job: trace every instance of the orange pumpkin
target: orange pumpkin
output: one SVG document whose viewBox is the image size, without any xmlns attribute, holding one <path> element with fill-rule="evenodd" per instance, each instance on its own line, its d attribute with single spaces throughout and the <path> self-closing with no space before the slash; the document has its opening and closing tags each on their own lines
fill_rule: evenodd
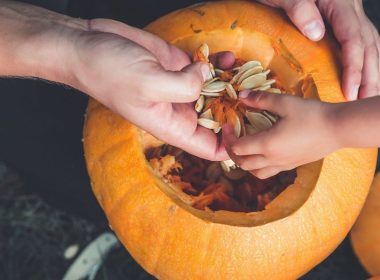
<svg viewBox="0 0 380 280">
<path fill-rule="evenodd" d="M 159 141 L 92 100 L 88 107 L 84 135 L 85 155 L 94 193 L 105 212 L 114 231 L 130 253 L 142 267 L 159 279 L 294 279 L 304 274 L 328 256 L 344 238 L 353 224 L 364 202 L 374 173 L 377 151 L 373 149 L 344 149 L 336 152 L 319 161 L 298 168 L 296 181 L 291 185 L 261 211 L 248 213 L 223 211 L 205 211 L 196 209 L 187 204 L 183 197 L 164 181 L 160 175 L 152 169 L 145 157 L 144 152 L 148 147 L 160 145 Z M 280 11 L 255 3 L 240 1 L 218 1 L 196 5 L 171 13 L 150 24 L 146 29 L 187 52 L 191 52 L 203 43 L 207 43 L 212 52 L 230 50 L 239 58 L 246 60 L 259 60 L 274 73 L 287 92 L 329 102 L 344 102 L 340 86 L 340 69 L 334 41 L 328 38 L 318 43 L 311 42 L 302 36 Z"/>
<path fill-rule="evenodd" d="M 378 173 L 374 180 L 366 202 L 362 211 L 351 232 L 351 242 L 354 250 L 364 268 L 372 275 L 380 275 L 380 173 Z"/>
</svg>

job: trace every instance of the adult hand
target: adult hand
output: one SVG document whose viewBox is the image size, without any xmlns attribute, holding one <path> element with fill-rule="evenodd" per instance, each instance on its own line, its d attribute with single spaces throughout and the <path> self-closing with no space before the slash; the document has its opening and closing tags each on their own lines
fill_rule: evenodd
<svg viewBox="0 0 380 280">
<path fill-rule="evenodd" d="M 257 1 L 275 7 L 283 8 L 292 21 L 303 34 L 313 41 L 317 41 L 321 39 L 326 31 L 322 17 L 325 17 L 331 26 L 336 38 L 340 44 L 342 52 L 343 76 L 342 88 L 345 95 L 348 100 L 352 100 L 379 95 L 380 91 L 380 41 L 378 32 L 374 26 L 365 14 L 363 7 L 362 0 L 260 0 Z"/>
<path fill-rule="evenodd" d="M 154 35 L 113 20 L 101 19 L 87 20 L 75 19 L 26 4 L 9 1 L 0 1 L 0 75 L 33 76 L 67 84 L 88 94 L 133 123 L 162 140 L 198 156 L 212 160 L 221 160 L 227 157 L 225 150 L 218 143 L 216 135 L 207 129 L 197 126 L 197 115 L 191 103 L 198 98 L 202 84 L 209 75 L 210 70 L 207 64 L 201 63 L 190 64 L 190 60 L 187 54 Z"/>
<path fill-rule="evenodd" d="M 89 20 L 89 31 L 82 33 L 76 41 L 75 56 L 76 79 L 79 83 L 78 88 L 86 92 L 130 121 L 160 139 L 168 143 L 181 148 L 194 155 L 212 160 L 219 160 L 226 157 L 225 150 L 219 146 L 216 135 L 209 130 L 197 125 L 197 117 L 193 103 L 199 96 L 203 82 L 210 74 L 209 65 L 202 63 L 190 64 L 190 60 L 187 54 L 173 46 L 168 44 L 156 36 L 146 32 L 115 21 L 102 19 Z"/>
</svg>

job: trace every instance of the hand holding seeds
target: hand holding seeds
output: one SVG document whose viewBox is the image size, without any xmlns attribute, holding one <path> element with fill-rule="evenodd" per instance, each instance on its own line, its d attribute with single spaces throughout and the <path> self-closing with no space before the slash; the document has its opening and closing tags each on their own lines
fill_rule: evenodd
<svg viewBox="0 0 380 280">
<path fill-rule="evenodd" d="M 192 63 L 188 55 L 184 52 L 149 33 L 114 21 L 100 19 L 92 22 L 91 26 L 93 30 L 99 32 L 86 34 L 77 45 L 80 45 L 78 57 L 87 64 L 78 66 L 85 69 L 79 79 L 82 85 L 88 85 L 83 90 L 131 122 L 167 143 L 175 146 L 197 156 L 211 160 L 222 160 L 228 158 L 224 149 L 219 144 L 216 135 L 211 131 L 197 125 L 197 115 L 192 104 L 199 96 L 203 82 L 210 76 L 210 69 L 207 64 L 202 62 Z"/>
<path fill-rule="evenodd" d="M 213 63 L 209 61 L 209 48 L 207 44 L 203 44 L 193 53 L 193 61 L 201 61 L 209 63 L 211 74 L 203 84 L 200 96 L 195 104 L 195 110 L 199 113 L 198 124 L 213 131 L 217 134 L 220 132 L 223 125 L 230 125 L 233 129 L 235 137 L 250 135 L 254 134 L 271 127 L 277 120 L 276 116 L 267 111 L 259 110 L 253 108 L 248 110 L 246 106 L 238 100 L 238 95 L 246 93 L 250 90 L 257 91 L 266 91 L 275 94 L 281 94 L 281 90 L 272 86 L 277 82 L 273 79 L 269 79 L 270 69 L 264 69 L 260 62 L 255 60 L 247 61 L 243 61 L 238 59 L 223 70 L 215 67 Z M 222 168 L 227 172 L 237 167 L 233 160 L 229 159 L 221 162 Z"/>
<path fill-rule="evenodd" d="M 267 110 L 279 116 L 280 118 L 273 127 L 255 134 L 237 138 L 233 132 L 233 128 L 227 125 L 223 127 L 223 141 L 232 160 L 241 168 L 250 172 L 257 177 L 263 179 L 273 176 L 282 171 L 289 170 L 304 164 L 321 159 L 328 154 L 342 147 L 342 143 L 338 141 L 337 132 L 331 117 L 335 114 L 336 107 L 341 105 L 325 103 L 313 100 L 305 100 L 298 97 L 286 95 L 278 95 L 262 92 L 253 92 L 247 96 L 245 94 L 239 98 L 245 104 L 250 107 L 263 110 Z"/>
</svg>

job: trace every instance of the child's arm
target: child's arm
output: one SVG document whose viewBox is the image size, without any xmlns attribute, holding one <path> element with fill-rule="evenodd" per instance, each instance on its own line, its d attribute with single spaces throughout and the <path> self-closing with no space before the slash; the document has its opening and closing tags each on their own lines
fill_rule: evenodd
<svg viewBox="0 0 380 280">
<path fill-rule="evenodd" d="M 284 95 L 278 95 L 259 92 L 250 94 L 247 98 L 241 98 L 243 102 L 249 106 L 260 109 L 267 110 L 279 115 L 281 119 L 270 129 L 253 135 L 236 139 L 228 126 L 223 128 L 223 139 L 231 158 L 242 168 L 250 171 L 259 178 L 266 178 L 274 175 L 284 170 L 292 169 L 300 165 L 321 159 L 328 154 L 338 149 L 346 147 L 380 147 L 380 97 L 374 97 L 353 102 L 332 104 L 311 100 L 306 100 L 296 97 Z"/>
</svg>

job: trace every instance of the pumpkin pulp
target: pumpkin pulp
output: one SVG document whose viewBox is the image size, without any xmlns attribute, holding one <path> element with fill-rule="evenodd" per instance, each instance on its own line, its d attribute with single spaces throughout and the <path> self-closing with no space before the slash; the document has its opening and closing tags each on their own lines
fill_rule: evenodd
<svg viewBox="0 0 380 280">
<path fill-rule="evenodd" d="M 239 168 L 224 171 L 219 162 L 212 162 L 198 158 L 170 145 L 164 144 L 161 146 L 145 150 L 145 156 L 154 170 L 182 196 L 189 205 L 199 210 L 212 211 L 216 211 L 223 210 L 235 212 L 254 212 L 264 210 L 266 205 L 268 204 L 290 185 L 293 184 L 296 177 L 296 170 L 283 172 L 271 178 L 262 180 Z M 221 126 L 226 122 L 234 126 L 236 121 L 243 123 L 243 118 L 248 108 L 237 99 L 232 98 L 224 91 L 222 96 L 210 98 L 208 103 L 204 109 L 205 111 L 210 109 L 211 113 Z M 219 77 L 220 81 L 228 82 L 232 79 L 235 68 L 244 65 L 247 61 L 237 58 L 235 63 L 230 69 L 226 69 Z M 284 93 L 285 89 L 278 80 L 276 87 L 280 89 Z M 208 61 L 207 57 L 193 60 L 196 61 Z M 276 77 L 273 73 L 269 73 L 270 78 Z M 198 51 L 195 51 L 194 57 L 199 56 Z M 298 69 L 290 63 L 291 68 Z M 236 91 L 239 85 L 234 85 Z M 232 116 L 229 112 L 234 111 Z M 249 110 L 254 110 L 254 108 L 249 108 Z M 236 114 L 238 118 L 233 118 Z M 293 92 L 295 95 L 299 92 Z"/>
</svg>

